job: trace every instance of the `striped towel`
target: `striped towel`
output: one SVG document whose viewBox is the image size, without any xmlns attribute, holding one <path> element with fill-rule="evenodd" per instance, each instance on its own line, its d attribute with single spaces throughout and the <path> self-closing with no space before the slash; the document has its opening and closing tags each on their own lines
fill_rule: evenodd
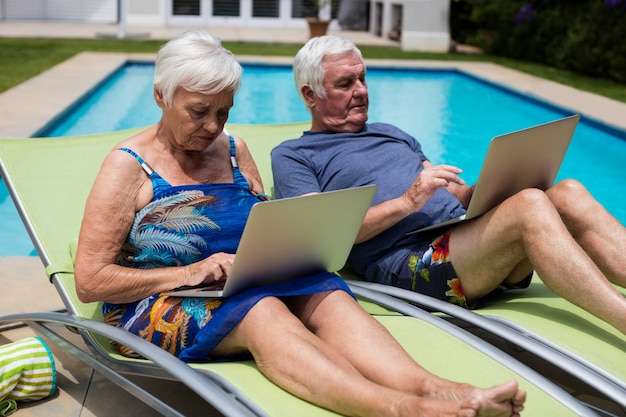
<svg viewBox="0 0 626 417">
<path fill-rule="evenodd" d="M 15 401 L 32 401 L 45 398 L 53 394 L 56 388 L 56 370 L 53 356 L 45 342 L 39 337 L 32 337 L 1 346 L 0 347 L 0 415 L 8 415 L 5 411 L 11 412 L 16 410 Z"/>
</svg>

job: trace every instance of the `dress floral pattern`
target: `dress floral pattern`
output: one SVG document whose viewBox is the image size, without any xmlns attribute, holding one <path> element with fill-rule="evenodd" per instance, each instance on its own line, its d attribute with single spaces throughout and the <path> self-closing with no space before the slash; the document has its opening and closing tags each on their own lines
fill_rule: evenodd
<svg viewBox="0 0 626 417">
<path fill-rule="evenodd" d="M 149 167 L 139 156 L 129 149 L 120 149 L 134 156 L 152 180 L 155 197 L 148 205 L 136 213 L 133 224 L 116 262 L 120 265 L 140 269 L 149 269 L 187 265 L 201 260 L 217 252 L 235 253 L 252 206 L 268 198 L 252 194 L 247 182 L 235 164 L 233 168 L 235 181 L 231 183 L 172 186 Z M 248 290 L 231 297 L 218 299 L 203 297 L 178 297 L 156 294 L 132 303 L 119 304 L 103 303 L 103 313 L 106 323 L 125 329 L 149 341 L 183 360 L 194 361 L 209 360 L 208 355 L 258 301 L 267 296 L 285 296 L 309 294 L 340 289 L 349 292 L 347 286 L 334 274 L 324 273 Z M 117 348 L 126 356 L 138 357 L 130 348 L 117 344 Z M 231 137 L 231 155 L 234 159 L 234 142 Z"/>
<path fill-rule="evenodd" d="M 117 261 L 119 265 L 142 269 L 172 267 L 191 264 L 219 251 L 235 253 L 249 210 L 258 200 L 246 189 L 234 184 L 220 184 L 208 186 L 200 186 L 195 189 L 172 187 L 172 194 L 156 198 L 144 208 L 137 213 L 130 232 Z M 107 323 L 117 325 L 150 341 L 165 350 L 177 356 L 185 349 L 192 345 L 198 331 L 212 319 L 213 313 L 222 303 L 222 299 L 177 297 L 157 294 L 137 302 L 126 304 L 104 304 L 105 319 Z M 137 356 L 124 346 L 118 346 L 120 352 L 128 356 Z"/>
</svg>

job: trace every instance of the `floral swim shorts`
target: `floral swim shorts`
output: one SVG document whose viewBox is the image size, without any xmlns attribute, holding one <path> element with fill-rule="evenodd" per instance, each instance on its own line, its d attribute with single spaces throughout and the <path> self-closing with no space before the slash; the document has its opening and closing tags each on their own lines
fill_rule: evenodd
<svg viewBox="0 0 626 417">
<path fill-rule="evenodd" d="M 371 265 L 366 272 L 366 280 L 386 284 L 406 289 L 447 301 L 467 308 L 467 303 L 460 282 L 449 258 L 449 244 L 450 230 L 429 242 L 399 249 Z"/>
<path fill-rule="evenodd" d="M 399 287 L 437 298 L 467 308 L 477 308 L 482 301 L 468 305 L 463 289 L 457 274 L 450 260 L 449 249 L 449 242 L 451 231 L 447 231 L 442 235 L 435 237 L 432 241 L 400 249 L 371 265 L 366 272 L 366 280 Z M 532 273 L 517 285 L 504 285 L 493 293 L 498 293 L 505 289 L 520 288 L 527 288 L 532 278 Z"/>
</svg>

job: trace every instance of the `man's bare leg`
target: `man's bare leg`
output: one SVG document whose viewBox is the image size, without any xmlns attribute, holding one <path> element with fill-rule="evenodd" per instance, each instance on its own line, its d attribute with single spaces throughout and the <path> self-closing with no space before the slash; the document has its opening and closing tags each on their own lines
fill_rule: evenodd
<svg viewBox="0 0 626 417">
<path fill-rule="evenodd" d="M 546 192 L 572 236 L 611 282 L 626 289 L 626 228 L 600 204 L 592 196 L 579 182 L 572 180 L 562 181 Z"/>
<path fill-rule="evenodd" d="M 549 288 L 559 295 L 612 325 L 626 335 L 626 300 L 610 283 L 592 259 L 571 235 L 554 206 L 545 193 L 535 189 L 527 189 L 510 198 L 483 216 L 455 228 L 450 237 L 450 256 L 468 299 L 478 299 L 494 289 L 505 279 L 511 280 L 510 273 L 515 270 L 521 277 L 519 265 L 529 262 Z"/>
</svg>

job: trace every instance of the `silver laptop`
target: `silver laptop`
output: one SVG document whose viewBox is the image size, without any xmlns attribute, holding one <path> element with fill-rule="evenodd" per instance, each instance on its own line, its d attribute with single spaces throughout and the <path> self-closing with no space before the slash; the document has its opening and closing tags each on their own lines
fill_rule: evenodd
<svg viewBox="0 0 626 417">
<path fill-rule="evenodd" d="M 218 285 L 224 288 L 206 287 L 182 288 L 167 292 L 168 295 L 191 297 L 227 297 L 252 287 L 260 286 L 296 277 L 325 271 L 334 272 L 343 268 L 376 190 L 375 184 L 365 186 L 258 203 L 253 206 L 249 216 L 230 271 L 225 282 Z"/>
<path fill-rule="evenodd" d="M 537 188 L 545 190 L 552 186 L 559 170 L 581 115 L 576 114 L 565 118 L 496 137 L 492 139 L 472 196 L 465 215 L 421 229 L 410 232 L 412 234 L 450 225 L 480 216 L 516 193 L 527 188 Z"/>
</svg>

